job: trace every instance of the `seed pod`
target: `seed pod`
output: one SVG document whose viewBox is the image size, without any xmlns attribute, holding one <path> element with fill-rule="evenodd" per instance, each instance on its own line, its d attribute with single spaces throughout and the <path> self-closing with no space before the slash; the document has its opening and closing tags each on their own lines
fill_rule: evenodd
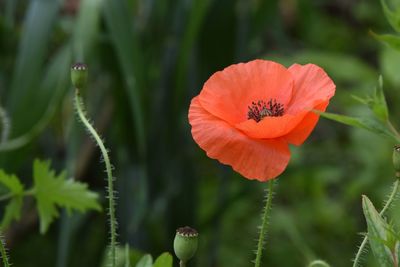
<svg viewBox="0 0 400 267">
<path fill-rule="evenodd" d="M 85 88 L 87 82 L 88 70 L 87 65 L 83 63 L 75 63 L 75 64 L 71 66 L 71 79 L 72 83 L 75 88 L 81 89 Z"/>
<path fill-rule="evenodd" d="M 176 255 L 182 262 L 186 262 L 191 259 L 194 255 L 197 249 L 198 245 L 198 232 L 194 229 L 187 226 L 186 227 L 178 228 L 176 232 L 176 235 L 174 241 L 174 250 Z"/>
</svg>

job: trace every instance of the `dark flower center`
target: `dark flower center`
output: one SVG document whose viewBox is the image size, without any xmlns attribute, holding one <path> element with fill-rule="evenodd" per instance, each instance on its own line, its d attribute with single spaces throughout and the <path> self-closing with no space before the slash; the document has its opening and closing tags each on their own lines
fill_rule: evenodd
<svg viewBox="0 0 400 267">
<path fill-rule="evenodd" d="M 257 122 L 261 121 L 264 117 L 272 116 L 273 117 L 283 116 L 284 112 L 284 108 L 283 104 L 277 102 L 276 99 L 270 99 L 267 103 L 263 100 L 259 100 L 256 102 L 252 101 L 251 106 L 248 106 L 248 119 L 252 119 L 256 121 Z"/>
<path fill-rule="evenodd" d="M 188 226 L 186 226 L 184 227 L 178 228 L 176 232 L 177 232 L 177 234 L 188 237 L 193 237 L 198 236 L 198 232 L 194 229 Z"/>
</svg>

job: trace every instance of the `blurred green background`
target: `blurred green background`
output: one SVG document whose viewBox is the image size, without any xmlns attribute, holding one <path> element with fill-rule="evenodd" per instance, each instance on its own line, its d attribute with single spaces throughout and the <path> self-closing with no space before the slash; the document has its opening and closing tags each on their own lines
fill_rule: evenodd
<svg viewBox="0 0 400 267">
<path fill-rule="evenodd" d="M 203 84 L 212 73 L 234 63 L 259 58 L 271 59 L 288 66 L 294 63 L 314 63 L 322 66 L 337 84 L 337 90 L 328 110 L 336 113 L 357 115 L 369 112 L 350 96 L 369 94 L 375 85 L 379 74 L 383 74 L 385 92 L 394 123 L 399 116 L 400 54 L 372 38 L 368 30 L 383 33 L 392 31 L 384 18 L 379 1 L 351 0 L 110 0 L 1 0 L 0 5 L 0 104 L 11 119 L 10 141 L 20 138 L 0 152 L 0 169 L 20 175 L 28 186 L 31 182 L 31 166 L 34 158 L 50 159 L 57 170 L 67 168 L 69 175 L 89 184 L 91 189 L 101 194 L 104 208 L 107 204 L 104 195 L 105 175 L 99 152 L 77 121 L 72 105 L 72 90 L 69 78 L 69 67 L 76 61 L 88 63 L 90 75 L 89 84 L 84 96 L 90 114 L 110 149 L 117 179 L 118 201 L 119 241 L 137 250 L 155 255 L 171 250 L 176 227 L 191 225 L 200 232 L 200 246 L 196 257 L 188 266 L 230 267 L 251 266 L 255 246 L 265 184 L 244 179 L 227 167 L 207 157 L 191 138 L 187 115 L 190 99 L 199 93 Z M 366 227 L 361 208 L 361 195 L 366 194 L 379 208 L 395 177 L 391 162 L 392 142 L 374 134 L 322 119 L 309 139 L 299 148 L 293 146 L 290 167 L 279 177 L 263 266 L 306 266 L 309 261 L 320 257 L 335 266 L 349 266 Z M 104 213 L 93 212 L 68 216 L 64 213 L 46 235 L 39 235 L 37 214 L 32 200 L 27 199 L 21 219 L 4 232 L 14 266 L 99 266 L 107 243 L 107 220 Z M 378 266 L 368 253 L 365 266 Z M 398 213 L 393 212 L 392 220 L 400 220 Z"/>
</svg>

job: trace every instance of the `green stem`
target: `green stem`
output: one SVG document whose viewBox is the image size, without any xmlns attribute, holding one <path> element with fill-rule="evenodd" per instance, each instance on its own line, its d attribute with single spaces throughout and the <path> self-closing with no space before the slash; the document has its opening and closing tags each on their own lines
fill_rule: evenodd
<svg viewBox="0 0 400 267">
<path fill-rule="evenodd" d="M 379 215 L 382 216 L 390 206 L 395 198 L 396 195 L 398 190 L 399 184 L 399 179 L 397 179 L 394 184 L 393 187 L 392 191 L 389 197 Z M 366 234 L 357 252 L 353 263 L 353 267 L 357 267 L 361 258 L 362 253 L 368 241 L 368 237 Z"/>
<path fill-rule="evenodd" d="M 14 197 L 16 195 L 12 192 L 10 192 L 6 194 L 0 196 L 0 202 L 3 201 L 9 200 L 9 199 Z M 34 194 L 35 193 L 34 189 L 30 189 L 30 190 L 25 191 L 21 194 L 24 196 L 30 196 Z"/>
<path fill-rule="evenodd" d="M 186 267 L 186 262 L 182 261 L 180 261 L 179 266 L 182 267 Z"/>
<path fill-rule="evenodd" d="M 0 254 L 3 261 L 3 263 L 4 267 L 10 267 L 10 265 L 8 257 L 5 246 L 5 243 L 3 239 L 4 238 L 0 238 Z"/>
<path fill-rule="evenodd" d="M 111 266 L 115 267 L 116 263 L 116 230 L 117 224 L 115 214 L 115 200 L 113 184 L 112 168 L 109 157 L 108 152 L 102 140 L 94 128 L 86 117 L 85 114 L 83 102 L 80 96 L 78 87 L 75 91 L 75 104 L 78 115 L 84 125 L 91 135 L 95 140 L 101 151 L 105 165 L 106 169 L 108 186 L 107 187 L 108 201 L 109 207 L 108 214 L 110 222 L 110 239 L 111 261 Z"/>
<path fill-rule="evenodd" d="M 267 232 L 269 216 L 270 212 L 272 208 L 272 201 L 273 195 L 274 181 L 270 181 L 268 186 L 268 190 L 266 196 L 266 205 L 265 205 L 262 217 L 262 223 L 260 231 L 259 236 L 257 247 L 255 263 L 255 267 L 260 267 L 263 249 L 263 247 L 265 243 L 265 239 Z"/>
<path fill-rule="evenodd" d="M 387 124 L 389 128 L 392 132 L 398 139 L 399 141 L 400 139 L 400 134 L 393 125 L 390 120 L 387 120 Z"/>
</svg>

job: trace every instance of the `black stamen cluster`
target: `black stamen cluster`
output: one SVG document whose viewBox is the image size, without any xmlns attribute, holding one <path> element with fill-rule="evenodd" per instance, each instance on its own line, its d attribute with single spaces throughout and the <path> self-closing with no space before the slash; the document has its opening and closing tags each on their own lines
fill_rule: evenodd
<svg viewBox="0 0 400 267">
<path fill-rule="evenodd" d="M 271 116 L 273 117 L 282 116 L 284 112 L 284 108 L 283 104 L 278 103 L 277 104 L 276 99 L 270 99 L 267 103 L 263 100 L 259 100 L 256 102 L 252 102 L 251 106 L 248 106 L 248 119 L 252 119 L 256 121 L 257 122 L 261 121 L 264 117 Z"/>
</svg>

